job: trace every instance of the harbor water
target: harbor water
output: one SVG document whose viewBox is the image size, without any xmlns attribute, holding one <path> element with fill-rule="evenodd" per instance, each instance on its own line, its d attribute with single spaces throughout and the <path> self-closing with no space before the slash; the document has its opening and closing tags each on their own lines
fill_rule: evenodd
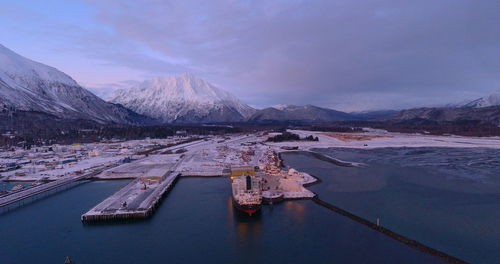
<svg viewBox="0 0 500 264">
<path fill-rule="evenodd" d="M 472 263 L 500 263 L 500 151 L 492 149 L 469 148 L 394 148 L 368 149 L 351 149 L 334 148 L 315 150 L 331 157 L 342 160 L 363 163 L 357 167 L 344 167 L 320 160 L 307 153 L 282 154 L 286 164 L 320 178 L 323 182 L 310 187 L 322 200 L 374 222 L 379 218 L 381 225 L 409 238 L 416 240 L 426 245 Z"/>
<path fill-rule="evenodd" d="M 309 263 L 442 263 L 439 259 L 418 251 L 380 233 L 321 207 L 311 200 L 289 201 L 270 206 L 263 206 L 261 212 L 250 217 L 234 210 L 231 201 L 231 188 L 227 178 L 182 178 L 178 182 L 159 207 L 153 217 L 148 220 L 88 225 L 81 224 L 80 215 L 125 185 L 129 181 L 96 181 L 84 184 L 30 204 L 0 216 L 0 263 L 63 263 L 66 256 L 71 256 L 76 263 Z"/>
</svg>

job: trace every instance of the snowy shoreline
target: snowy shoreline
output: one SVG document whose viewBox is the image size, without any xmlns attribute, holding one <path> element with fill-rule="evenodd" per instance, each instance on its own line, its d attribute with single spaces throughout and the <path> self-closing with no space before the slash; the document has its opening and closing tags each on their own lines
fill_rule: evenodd
<svg viewBox="0 0 500 264">
<path fill-rule="evenodd" d="M 326 150 L 332 148 L 361 149 L 394 148 L 416 148 L 429 147 L 452 148 L 481 148 L 500 149 L 500 137 L 480 138 L 471 138 L 456 136 L 441 136 L 413 135 L 395 133 L 391 133 L 384 131 L 373 130 L 357 134 L 374 136 L 365 140 L 359 140 L 343 141 L 339 139 L 318 131 L 290 130 L 288 131 L 297 134 L 302 138 L 311 135 L 319 138 L 319 141 L 296 141 L 274 142 L 265 142 L 264 144 L 272 147 L 279 155 L 282 162 L 281 154 L 286 153 L 304 153 L 313 157 L 339 166 L 354 167 L 362 166 L 365 164 L 360 162 L 346 161 L 335 158 L 321 152 L 321 150 Z M 315 177 L 307 175 L 315 179 L 309 183 L 301 183 L 304 188 L 313 183 L 321 183 L 321 178 Z M 285 198 L 295 199 L 310 198 L 314 197 L 315 195 L 304 197 L 297 197 L 293 195 Z"/>
<path fill-rule="evenodd" d="M 393 133 L 381 130 L 368 129 L 367 131 L 358 133 L 351 133 L 362 135 L 371 136 L 374 138 L 363 140 L 342 140 L 328 135 L 321 131 L 287 130 L 296 134 L 303 138 L 311 135 L 318 138 L 318 141 L 295 141 L 273 142 L 266 142 L 265 144 L 276 149 L 297 148 L 297 150 L 312 151 L 315 149 L 320 149 L 336 147 L 339 148 L 353 148 L 368 149 L 379 148 L 402 147 L 430 147 L 471 148 L 487 148 L 500 149 L 500 137 L 473 137 L 451 136 L 437 136 L 414 134 Z"/>
</svg>

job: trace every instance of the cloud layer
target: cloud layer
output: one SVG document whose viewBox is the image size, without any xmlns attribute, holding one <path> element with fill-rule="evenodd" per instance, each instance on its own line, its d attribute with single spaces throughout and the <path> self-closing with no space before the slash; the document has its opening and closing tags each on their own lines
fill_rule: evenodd
<svg viewBox="0 0 500 264">
<path fill-rule="evenodd" d="M 496 0 L 471 1 L 463 0 L 422 0 L 418 1 L 384 0 L 353 1 L 349 0 L 301 1 L 297 0 L 269 1 L 214 0 L 210 1 L 152 1 L 130 0 L 98 1 L 86 1 L 92 12 L 92 20 L 96 27 L 82 30 L 68 47 L 87 57 L 118 67 L 124 67 L 147 76 L 192 72 L 234 93 L 249 104 L 263 106 L 281 103 L 314 104 L 345 110 L 353 110 L 399 108 L 447 103 L 483 95 L 500 88 L 500 2 Z M 122 80 L 131 79 L 124 75 Z"/>
</svg>

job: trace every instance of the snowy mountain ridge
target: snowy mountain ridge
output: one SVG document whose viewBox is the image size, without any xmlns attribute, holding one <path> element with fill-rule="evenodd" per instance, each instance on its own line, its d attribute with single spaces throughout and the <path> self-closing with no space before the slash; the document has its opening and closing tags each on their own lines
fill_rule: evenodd
<svg viewBox="0 0 500 264">
<path fill-rule="evenodd" d="M 239 99 L 227 92 L 218 88 L 207 82 L 188 73 L 176 76 L 160 77 L 145 81 L 137 85 L 130 88 L 117 90 L 110 96 L 110 101 L 114 103 L 118 103 L 139 113 L 161 120 L 168 123 L 175 122 L 182 123 L 215 122 L 226 122 L 243 121 L 256 111 L 249 106 L 242 103 Z"/>
<path fill-rule="evenodd" d="M 285 110 L 285 109 L 290 107 L 293 105 L 285 104 L 280 104 L 272 106 L 272 108 L 279 110 Z"/>
<path fill-rule="evenodd" d="M 86 119 L 95 121 L 101 123 L 107 123 L 111 122 L 129 124 L 137 124 L 142 117 L 120 106 L 106 102 L 80 86 L 69 76 L 55 68 L 36 62 L 21 56 L 10 50 L 4 46 L 0 44 L 0 106 L 16 111 L 36 111 L 50 114 L 60 118 L 71 119 Z"/>
<path fill-rule="evenodd" d="M 297 105 L 279 105 L 259 110 L 247 120 L 252 123 L 272 123 L 289 122 L 308 123 L 312 122 L 323 123 L 356 119 L 355 117 L 347 113 L 327 108 L 318 107 L 313 105 L 305 105 L 301 106 Z"/>
<path fill-rule="evenodd" d="M 494 93 L 489 95 L 469 102 L 462 105 L 460 106 L 463 107 L 476 108 L 493 106 L 500 105 L 500 91 L 498 91 Z"/>
<path fill-rule="evenodd" d="M 1 71 L 17 82 L 30 86 L 35 82 L 40 80 L 45 82 L 54 83 L 59 83 L 71 86 L 77 86 L 78 84 L 69 76 L 52 67 L 40 63 L 23 57 L 19 55 L 0 44 L 0 67 Z"/>
</svg>

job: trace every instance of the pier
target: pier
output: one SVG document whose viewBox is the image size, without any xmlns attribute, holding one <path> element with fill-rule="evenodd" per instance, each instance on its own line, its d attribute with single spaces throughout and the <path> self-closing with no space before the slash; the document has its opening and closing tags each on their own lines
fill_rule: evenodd
<svg viewBox="0 0 500 264">
<path fill-rule="evenodd" d="M 82 222 L 87 223 L 92 222 L 121 220 L 146 218 L 151 216 L 164 195 L 172 188 L 177 179 L 181 174 L 175 171 L 183 159 L 180 159 L 177 163 L 170 167 L 165 166 L 164 168 L 154 170 L 151 175 L 135 179 L 117 192 L 100 203 L 81 216 Z"/>
</svg>

